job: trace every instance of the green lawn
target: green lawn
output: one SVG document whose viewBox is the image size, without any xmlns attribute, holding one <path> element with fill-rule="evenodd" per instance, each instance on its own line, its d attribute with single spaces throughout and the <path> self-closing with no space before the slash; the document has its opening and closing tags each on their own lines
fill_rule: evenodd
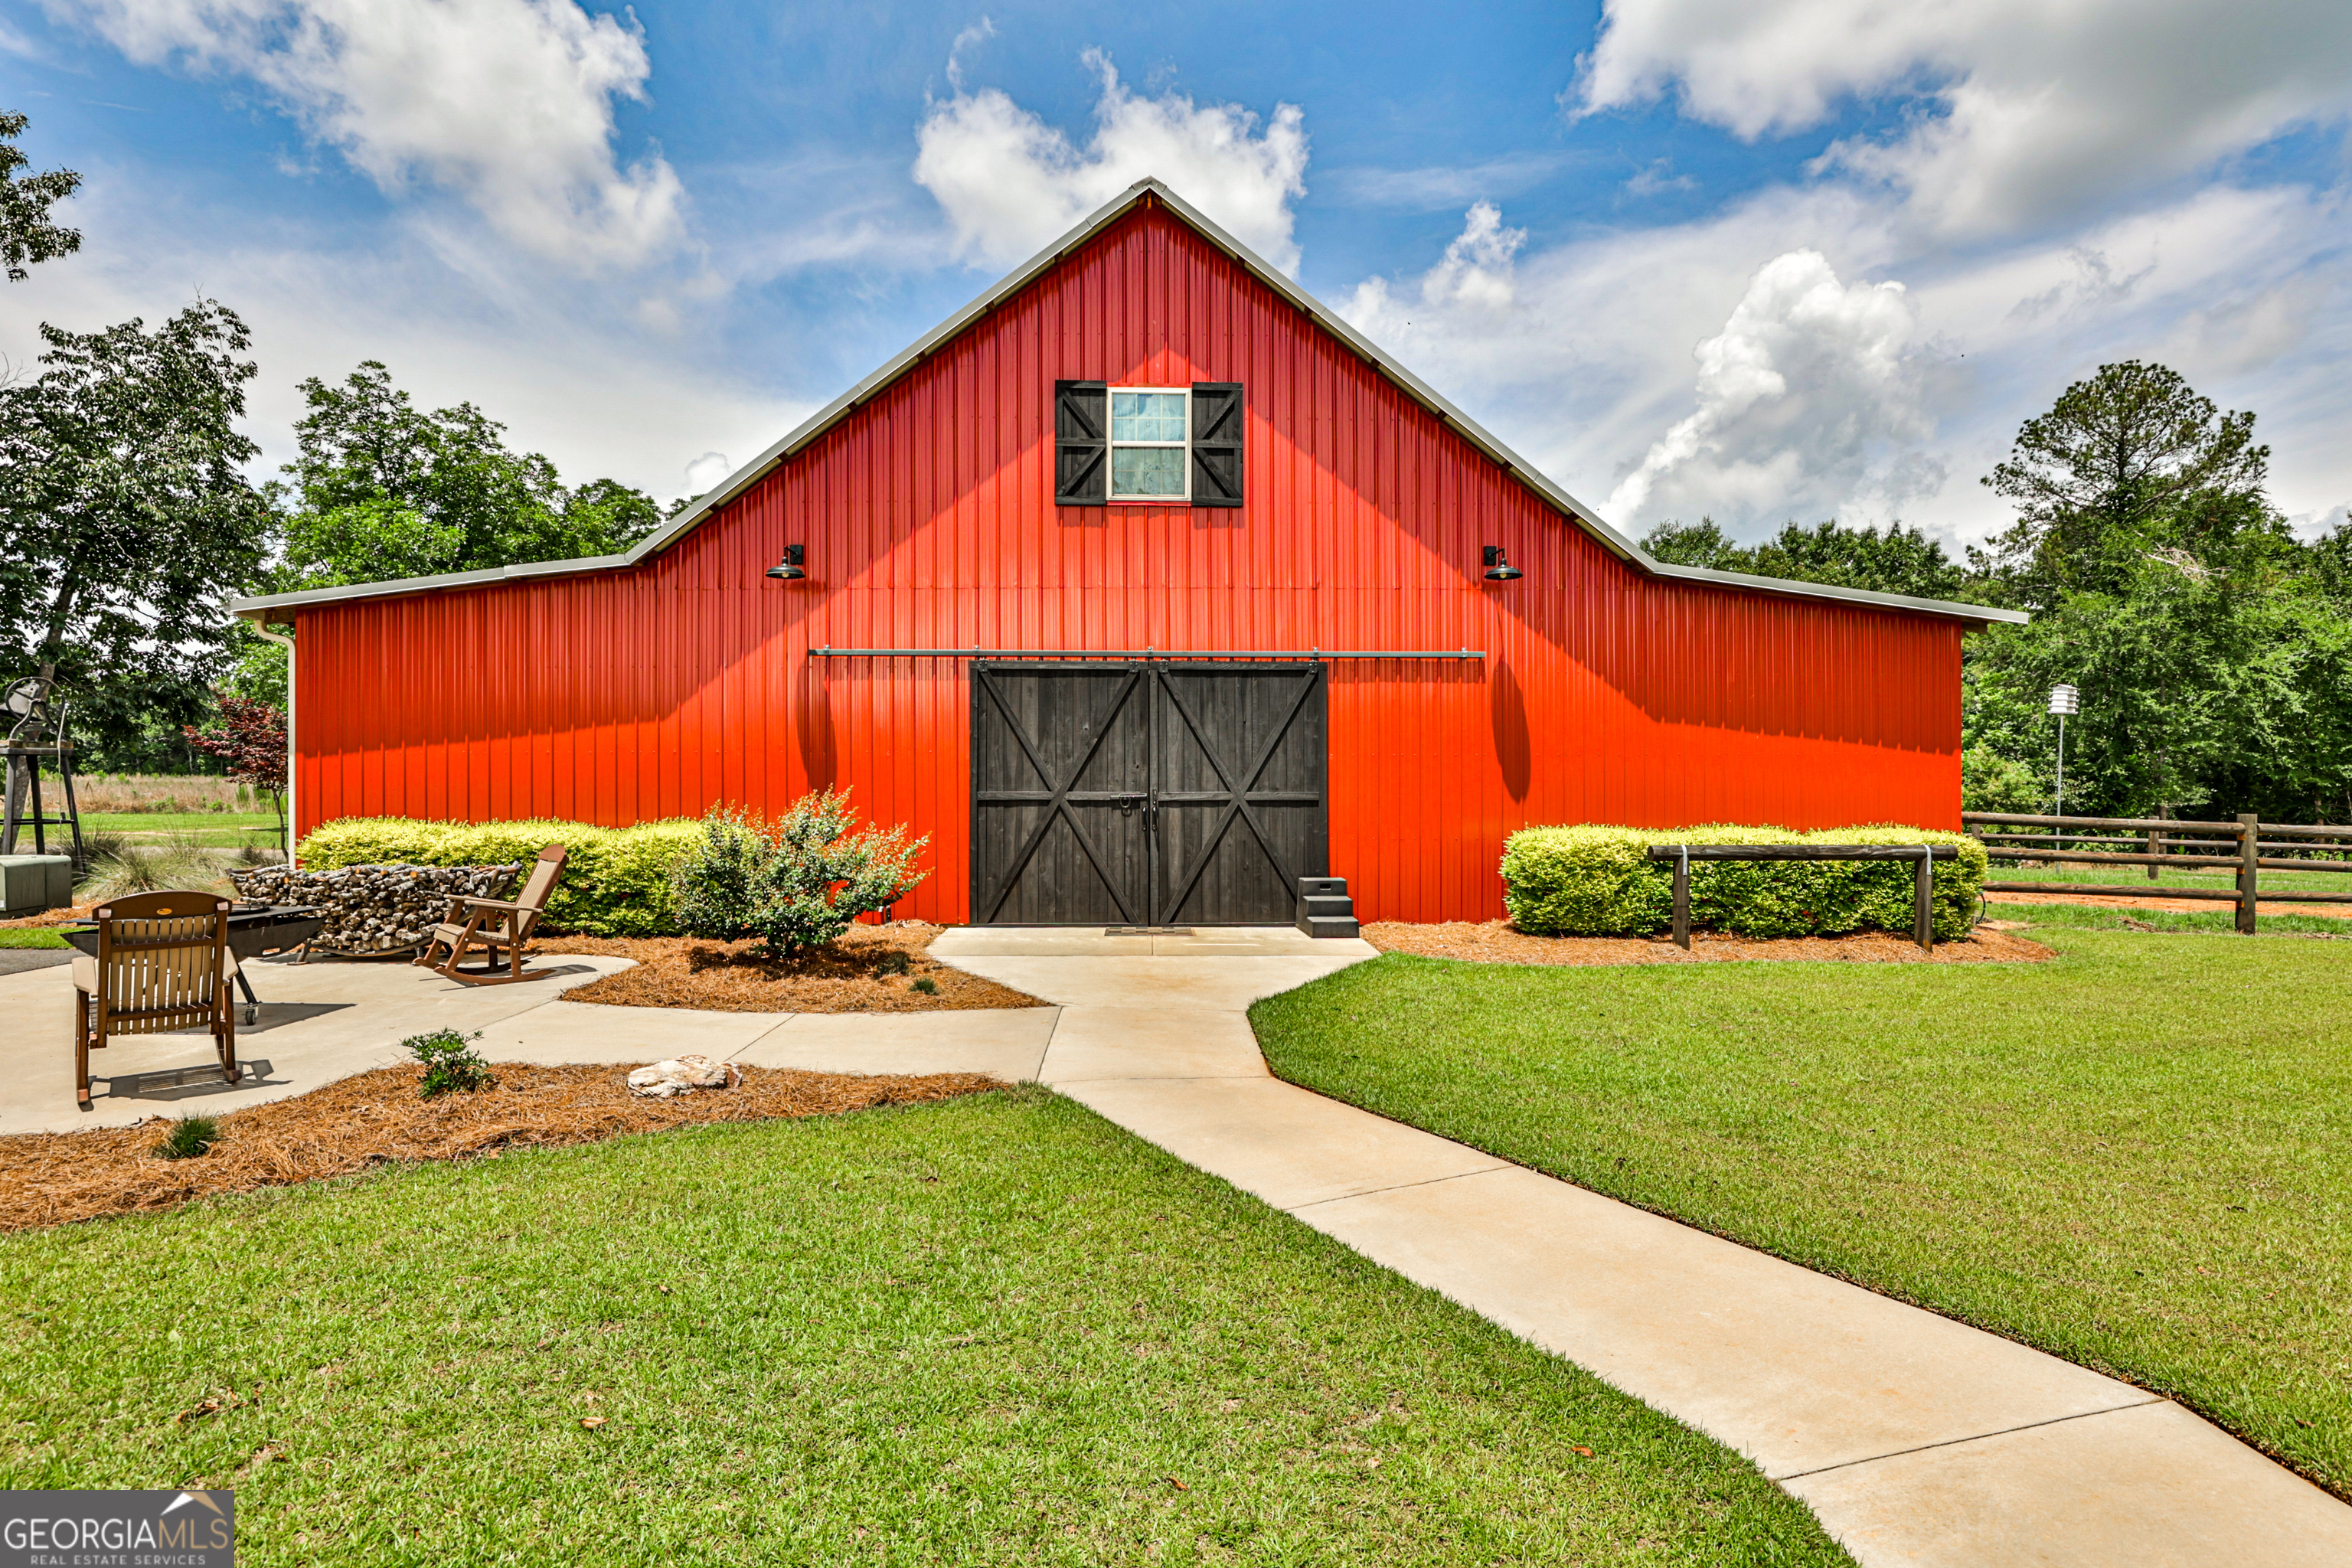
<svg viewBox="0 0 2352 1568">
<path fill-rule="evenodd" d="M 270 847 L 282 847 L 283 833 L 274 813 L 85 813 L 80 819 L 84 834 L 106 833 L 132 836 L 139 838 L 184 837 L 205 847 L 236 847 L 249 842 Z"/>
<path fill-rule="evenodd" d="M 845 1118 L 697 1130 L 259 1193 L 189 1210 L 0 1237 L 2 1487 L 236 1486 L 245 1562 L 428 1563 L 1834 1563 L 1846 1561 L 1803 1508 L 1717 1446 L 1056 1097 L 1024 1091 Z"/>
<path fill-rule="evenodd" d="M 2235 907 L 2218 903 L 2186 911 L 2154 909 L 2135 905 L 2051 904 L 2003 903 L 2003 894 L 1991 894 L 1986 910 L 1987 918 L 2002 921 L 2032 921 L 2046 927 L 2117 931 L 2137 929 L 2129 921 L 2164 932 L 2212 934 L 2234 932 Z M 2256 915 L 2257 935 L 2288 934 L 2352 940 L 2352 919 L 2318 914 Z"/>
<path fill-rule="evenodd" d="M 1274 1071 L 1286 1079 L 2179 1397 L 2344 1495 L 2352 1496 L 2352 954 L 2335 941 L 2097 931 L 2045 925 L 2027 931 L 2059 951 L 2050 964 L 1919 965 L 1773 963 L 1569 968 L 1480 965 L 1391 954 L 1255 1005 L 1251 1014 Z"/>
<path fill-rule="evenodd" d="M 2159 867 L 2158 878 L 2150 881 L 2144 867 L 2067 864 L 2042 868 L 1993 863 L 1986 879 L 1991 881 L 2091 884 L 2147 889 L 2158 894 L 2166 888 L 2197 889 L 2211 891 L 2234 891 L 2234 872 L 2183 871 Z M 2265 868 L 2260 872 L 2259 886 L 2262 892 L 2294 890 L 2336 893 L 2352 897 L 2352 872 L 2312 871 L 2283 871 Z"/>
<path fill-rule="evenodd" d="M 61 934 L 54 930 L 40 928 L 0 928 L 0 949 L 39 949 L 60 950 L 69 948 L 70 944 Z"/>
</svg>

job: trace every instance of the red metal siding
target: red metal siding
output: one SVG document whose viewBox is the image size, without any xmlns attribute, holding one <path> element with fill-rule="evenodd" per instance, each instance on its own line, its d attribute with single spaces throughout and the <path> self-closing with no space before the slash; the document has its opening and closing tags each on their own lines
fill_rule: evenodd
<svg viewBox="0 0 2352 1568">
<path fill-rule="evenodd" d="M 1331 870 L 1349 878 L 1367 919 L 1486 919 L 1499 914 L 1498 846 L 1519 825 L 1555 822 L 1958 825 L 1959 625 L 1948 619 L 1651 580 L 1622 563 L 1182 223 L 1150 207 L 1105 231 L 662 554 L 632 570 L 302 609 L 298 617 L 301 826 L 354 814 L 476 820 L 541 816 L 618 825 L 735 802 L 773 810 L 814 785 L 852 784 L 868 815 L 932 834 L 934 875 L 906 912 L 952 922 L 967 914 L 967 694 L 961 661 L 809 659 L 810 647 L 1484 648 L 1485 662 L 1339 663 L 1329 694 Z M 1139 384 L 1241 381 L 1248 405 L 1246 506 L 1228 511 L 1148 506 L 1056 510 L 1052 500 L 1051 383 L 1065 376 Z M 762 576 L 787 543 L 805 542 L 810 581 L 790 585 Z M 1525 580 L 1488 585 L 1478 575 L 1482 544 L 1504 544 Z"/>
</svg>

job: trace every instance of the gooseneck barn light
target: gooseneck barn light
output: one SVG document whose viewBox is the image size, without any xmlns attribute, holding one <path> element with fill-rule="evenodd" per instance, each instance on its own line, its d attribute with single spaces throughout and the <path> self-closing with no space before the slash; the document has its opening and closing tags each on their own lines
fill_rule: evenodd
<svg viewBox="0 0 2352 1568">
<path fill-rule="evenodd" d="M 785 547 L 782 558 L 778 564 L 768 569 L 765 574 L 768 578 L 787 581 L 804 580 L 807 574 L 804 566 L 804 545 L 793 544 Z"/>
<path fill-rule="evenodd" d="M 1524 576 L 1524 573 L 1508 563 L 1504 547 L 1497 545 L 1486 545 L 1484 549 L 1484 579 L 1490 582 L 1507 582 L 1518 580 Z"/>
</svg>

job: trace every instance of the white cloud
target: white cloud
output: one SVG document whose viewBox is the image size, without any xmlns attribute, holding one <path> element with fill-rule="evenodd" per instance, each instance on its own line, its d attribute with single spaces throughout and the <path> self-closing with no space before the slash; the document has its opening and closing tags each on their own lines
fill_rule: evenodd
<svg viewBox="0 0 2352 1568">
<path fill-rule="evenodd" d="M 1469 208 L 1462 231 L 1448 246 L 1441 259 L 1416 282 L 1410 300 L 1394 291 L 1388 280 L 1376 277 L 1363 281 L 1342 309 L 1342 314 L 1361 331 L 1389 342 L 1407 340 L 1416 316 L 1424 319 L 1465 311 L 1493 317 L 1508 312 L 1516 299 L 1515 257 L 1527 239 L 1526 230 L 1504 228 L 1498 207 L 1482 200 Z"/>
<path fill-rule="evenodd" d="M 960 93 L 964 90 L 965 83 L 962 58 L 964 51 L 995 37 L 996 30 L 991 18 L 983 14 L 978 22 L 960 31 L 951 44 L 945 72 L 950 87 Z"/>
<path fill-rule="evenodd" d="M 2230 0 L 1975 0 L 1891 5 L 1883 0 L 1608 0 L 1602 32 L 1568 100 L 1583 112 L 1637 105 L 1675 89 L 1684 111 L 1749 139 L 1821 125 L 1850 97 L 1917 96 L 1936 107 L 1890 141 L 1845 138 L 1825 153 L 1820 167 L 1887 184 L 1909 197 L 1908 216 L 1939 233 L 1985 235 L 2060 219 L 2153 183 L 2194 173 L 2303 124 L 2335 122 L 2352 111 L 2352 8 L 2339 0 L 2272 0 L 2252 7 Z"/>
<path fill-rule="evenodd" d="M 1516 153 L 1466 165 L 1391 169 L 1364 166 L 1325 170 L 1318 177 L 1318 192 L 1345 205 L 1416 212 L 1443 211 L 1476 200 L 1507 197 L 1536 186 L 1573 164 L 1590 161 L 1589 155 L 1556 151 Z"/>
<path fill-rule="evenodd" d="M 733 472 L 734 466 L 725 454 L 715 451 L 706 451 L 685 466 L 684 474 L 688 494 L 698 496 L 707 492 Z"/>
<path fill-rule="evenodd" d="M 1678 175 L 1674 173 L 1671 158 L 1659 158 L 1627 180 L 1624 188 L 1633 195 L 1647 195 L 1667 191 L 1685 191 L 1696 189 L 1698 182 L 1687 175 Z"/>
<path fill-rule="evenodd" d="M 1721 331 L 1697 344 L 1697 407 L 1658 441 L 1611 494 L 1610 511 L 1627 524 L 1724 505 L 1738 512 L 1834 510 L 1860 494 L 1912 491 L 1931 477 L 1900 462 L 1899 445 L 1924 441 L 1934 430 L 1922 405 L 1922 368 L 1914 347 L 1915 317 L 1900 283 L 1843 284 L 1825 257 L 1811 249 L 1781 254 L 1757 271 Z"/>
<path fill-rule="evenodd" d="M 2340 440 L 2343 361 L 2352 354 L 2352 289 L 2319 286 L 2340 265 L 2346 215 L 2334 199 L 2289 186 L 2254 192 L 2219 187 L 2138 214 L 2020 244 L 1965 252 L 1915 247 L 1891 205 L 1838 184 L 1770 189 L 1700 220 L 1527 245 L 1480 268 L 1479 288 L 1459 288 L 1471 224 L 1428 274 L 1370 279 L 1342 298 L 1347 317 L 1573 492 L 1597 503 L 1641 469 L 1685 422 L 1706 450 L 1677 463 L 1673 447 L 1658 455 L 1638 511 L 1602 505 L 1601 516 L 1631 532 L 1661 517 L 1707 514 L 1746 538 L 1794 520 L 1906 521 L 1962 542 L 2004 527 L 2010 515 L 1976 480 L 2003 457 L 2020 424 L 2102 363 L 2130 356 L 2162 358 L 2225 405 L 2255 408 L 2273 449 L 2273 495 L 2291 515 L 2315 514 L 2352 498 L 2352 452 Z M 1822 257 L 1851 313 L 1872 302 L 1866 279 L 1902 278 L 1909 326 L 1897 349 L 1890 321 L 1878 351 L 1867 331 L 1843 339 L 1846 360 L 1806 358 L 1838 343 L 1836 309 L 1812 338 L 1749 298 L 1759 272 L 1778 258 L 1806 250 Z M 1754 328 L 1790 392 L 1731 414 L 1729 351 L 1721 375 L 1693 377 L 1702 345 Z M 1888 405 L 1857 407 L 1857 399 L 1883 385 Z"/>
<path fill-rule="evenodd" d="M 1127 90 L 1108 59 L 1091 50 L 1086 58 L 1102 82 L 1094 135 L 1084 150 L 998 89 L 963 91 L 932 104 L 919 129 L 914 178 L 936 197 L 952 225 L 958 254 L 973 262 L 1000 267 L 1022 260 L 1141 178 L 1155 175 L 1276 267 L 1294 272 L 1299 260 L 1290 203 L 1304 194 L 1308 145 L 1300 108 L 1280 103 L 1261 130 L 1258 116 L 1234 104 L 1202 106 L 1175 90 L 1147 100 Z"/>
<path fill-rule="evenodd" d="M 251 221 L 245 213 L 199 208 L 173 185 L 120 167 L 100 169 L 76 200 L 75 220 L 87 237 L 80 254 L 41 267 L 11 291 L 0 318 L 0 355 L 22 367 L 42 352 L 35 324 L 46 320 L 83 331 L 140 315 L 152 327 L 204 291 L 237 310 L 252 327 L 260 374 L 250 385 L 247 427 L 265 449 L 253 477 L 268 478 L 293 455 L 292 425 L 304 412 L 296 384 L 310 374 L 338 383 L 363 359 L 383 359 L 421 407 L 441 407 L 470 400 L 507 425 L 511 446 L 549 455 L 569 483 L 610 476 L 667 500 L 683 492 L 686 466 L 700 453 L 761 449 L 812 412 L 817 401 L 776 389 L 773 364 L 739 354 L 729 322 L 698 322 L 683 334 L 655 333 L 613 305 L 614 285 L 509 266 L 499 289 L 483 283 L 490 268 L 454 272 L 425 234 Z"/>
<path fill-rule="evenodd" d="M 615 100 L 643 100 L 651 66 L 636 23 L 587 13 L 568 0 L 46 0 L 56 13 L 82 17 L 134 62 L 252 79 L 274 95 L 313 137 L 331 145 L 388 194 L 422 184 L 453 195 L 476 210 L 509 246 L 582 272 L 643 262 L 668 248 L 681 233 L 682 186 L 667 162 L 653 152 L 623 169 L 613 152 Z"/>
</svg>

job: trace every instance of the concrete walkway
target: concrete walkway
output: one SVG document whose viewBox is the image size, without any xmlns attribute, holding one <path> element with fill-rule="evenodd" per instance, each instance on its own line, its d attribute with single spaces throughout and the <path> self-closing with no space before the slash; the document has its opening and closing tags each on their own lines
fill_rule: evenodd
<svg viewBox="0 0 2352 1568">
<path fill-rule="evenodd" d="M 401 1038 L 443 1026 L 475 1032 L 491 1060 L 637 1063 L 691 1050 L 759 1065 L 864 1072 L 979 1071 L 1045 1082 L 1140 1135 L 1738 1449 L 1810 1505 L 1864 1565 L 2263 1564 L 2269 1568 L 2352 1564 L 2352 1510 L 2169 1402 L 2065 1363 L 1273 1079 L 1245 1019 L 1246 1005 L 1374 955 L 1367 943 L 1310 941 L 1286 930 L 1128 936 L 966 928 L 941 935 L 933 956 L 1055 1004 L 1029 1010 L 777 1016 L 572 1004 L 561 993 L 626 961 L 568 956 L 541 962 L 562 972 L 538 984 L 469 989 L 406 964 L 258 963 L 262 1019 L 238 1035 L 247 1081 L 222 1085 L 205 1036 L 145 1037 L 109 1047 L 93 1110 L 74 1110 L 67 1045 L 70 982 L 63 966 L 0 976 L 0 1132 L 62 1131 L 259 1103 L 403 1059 Z"/>
<path fill-rule="evenodd" d="M 1125 938 L 964 928 L 940 936 L 933 956 L 1062 1005 L 1037 1077 L 1119 1124 L 1739 1450 L 1813 1510 L 1864 1565 L 2042 1565 L 2264 1564 L 2268 1568 L 2352 1564 L 2352 1510 L 2175 1405 L 2115 1380 L 1271 1079 L 1243 1013 L 1248 1004 L 1373 955 L 1367 943 L 1309 941 L 1285 931 Z"/>
</svg>

